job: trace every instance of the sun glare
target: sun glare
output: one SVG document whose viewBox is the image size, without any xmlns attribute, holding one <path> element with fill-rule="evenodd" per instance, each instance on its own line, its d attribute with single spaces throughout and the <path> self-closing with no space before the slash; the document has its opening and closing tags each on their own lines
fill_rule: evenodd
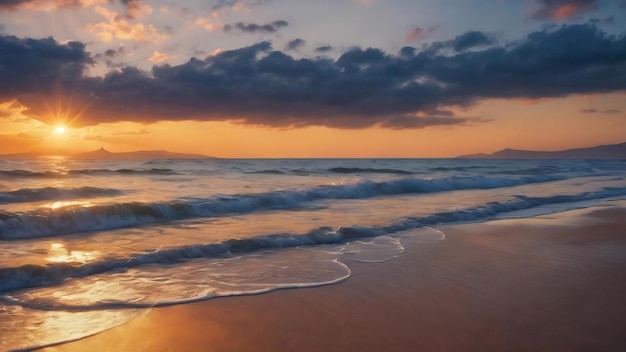
<svg viewBox="0 0 626 352">
<path fill-rule="evenodd" d="M 57 135 L 61 135 L 65 133 L 66 131 L 65 127 L 63 126 L 57 126 L 54 131 L 55 134 Z"/>
</svg>

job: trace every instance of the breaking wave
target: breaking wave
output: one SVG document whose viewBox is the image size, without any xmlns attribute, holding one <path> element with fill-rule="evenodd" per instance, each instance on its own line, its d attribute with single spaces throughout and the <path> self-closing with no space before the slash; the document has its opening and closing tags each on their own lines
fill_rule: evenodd
<svg viewBox="0 0 626 352">
<path fill-rule="evenodd" d="M 251 194 L 216 196 L 205 199 L 181 200 L 166 202 L 145 203 L 137 202 L 97 205 L 88 207 L 80 206 L 69 206 L 56 209 L 40 209 L 27 212 L 9 213 L 0 213 L 0 239 L 17 239 L 53 236 L 77 232 L 112 229 L 158 222 L 172 221 L 197 217 L 212 217 L 279 209 L 295 209 L 313 201 L 332 199 L 361 199 L 382 196 L 440 192 L 458 190 L 487 189 L 553 181 L 563 179 L 555 176 L 542 175 L 538 176 L 515 178 L 491 178 L 482 176 L 468 177 L 453 177 L 441 179 L 430 179 L 408 178 L 381 182 L 363 181 L 354 184 L 318 186 L 307 190 L 279 191 Z"/>
<path fill-rule="evenodd" d="M 24 188 L 12 191 L 0 192 L 0 204 L 54 200 L 77 198 L 87 198 L 109 196 L 115 196 L 123 193 L 123 191 L 114 189 L 90 187 L 71 188 L 49 187 L 42 188 Z"/>
<path fill-rule="evenodd" d="M 403 218 L 392 223 L 378 226 L 353 226 L 334 228 L 323 226 L 302 234 L 280 233 L 241 239 L 231 239 L 216 243 L 190 245 L 138 254 L 121 258 L 111 258 L 79 265 L 71 263 L 57 263 L 46 265 L 25 265 L 20 267 L 0 269 L 0 291 L 42 286 L 57 283 L 71 277 L 82 277 L 117 270 L 122 270 L 148 264 L 174 264 L 197 258 L 211 258 L 236 253 L 247 253 L 262 250 L 341 243 L 355 239 L 382 236 L 433 225 L 488 220 L 499 214 L 535 208 L 540 206 L 593 200 L 626 195 L 626 187 L 620 188 L 608 188 L 598 191 L 567 195 L 560 195 L 545 197 L 537 197 L 517 196 L 509 201 L 495 202 L 459 210 L 435 213 L 427 216 Z"/>
</svg>

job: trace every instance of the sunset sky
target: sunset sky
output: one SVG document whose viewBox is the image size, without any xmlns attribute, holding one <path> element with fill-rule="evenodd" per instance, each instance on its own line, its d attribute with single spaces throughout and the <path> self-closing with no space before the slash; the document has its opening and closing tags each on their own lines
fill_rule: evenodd
<svg viewBox="0 0 626 352">
<path fill-rule="evenodd" d="M 626 142 L 626 0 L 204 0 L 176 1 L 117 0 L 0 0 L 0 154 L 29 152 L 54 153 L 82 152 L 103 147 L 113 152 L 154 149 L 228 157 L 449 157 L 461 154 L 493 152 L 503 148 L 554 150 Z"/>
</svg>

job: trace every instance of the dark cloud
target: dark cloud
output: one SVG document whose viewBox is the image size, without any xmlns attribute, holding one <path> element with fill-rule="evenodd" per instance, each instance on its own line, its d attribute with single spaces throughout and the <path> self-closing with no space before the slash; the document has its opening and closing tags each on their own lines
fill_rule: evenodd
<svg viewBox="0 0 626 352">
<path fill-rule="evenodd" d="M 84 80 L 83 73 L 87 66 L 95 62 L 85 50 L 84 44 L 77 42 L 69 42 L 65 44 L 60 44 L 51 38 L 41 39 L 23 39 L 12 36 L 0 36 L 0 98 L 10 98 L 12 94 L 16 92 L 37 94 L 37 91 L 45 92 L 60 86 L 68 86 L 72 87 Z"/>
<path fill-rule="evenodd" d="M 234 7 L 237 3 L 241 3 L 245 6 L 258 6 L 262 5 L 271 1 L 272 0 L 216 0 L 214 5 L 211 6 L 211 10 L 220 10 L 224 8 L 229 8 Z"/>
<path fill-rule="evenodd" d="M 413 47 L 408 46 L 404 46 L 406 47 L 401 48 L 399 53 L 401 57 L 408 58 L 415 56 L 416 51 L 417 49 Z"/>
<path fill-rule="evenodd" d="M 283 20 L 279 20 L 271 23 L 260 25 L 262 24 L 248 23 L 238 22 L 234 24 L 228 24 L 224 25 L 223 30 L 227 32 L 237 30 L 242 32 L 251 33 L 273 33 L 279 30 L 280 28 L 288 26 L 288 22 Z"/>
<path fill-rule="evenodd" d="M 296 50 L 307 43 L 302 39 L 298 38 L 293 40 L 292 40 L 287 43 L 285 50 Z"/>
<path fill-rule="evenodd" d="M 453 117 L 425 116 L 408 116 L 398 116 L 392 117 L 381 122 L 378 126 L 379 127 L 391 129 L 408 129 L 425 128 L 430 126 L 443 125 L 461 125 L 466 123 L 468 119 L 467 118 Z"/>
<path fill-rule="evenodd" d="M 251 46 L 219 53 L 201 60 L 192 59 L 183 64 L 154 66 L 149 73 L 129 66 L 114 71 L 101 78 L 85 77 L 82 72 L 93 60 L 80 43 L 60 44 L 51 39 L 34 40 L 0 36 L 0 100 L 16 99 L 29 108 L 30 116 L 39 116 L 44 109 L 48 90 L 41 88 L 55 81 L 73 101 L 90 107 L 75 123 L 84 125 L 120 121 L 154 122 L 161 120 L 233 120 L 248 124 L 285 127 L 319 125 L 342 128 L 362 128 L 376 126 L 387 128 L 419 128 L 427 126 L 481 123 L 485 121 L 452 114 L 455 107 L 469 107 L 482 100 L 493 98 L 545 98 L 622 91 L 626 90 L 626 37 L 609 35 L 592 25 L 565 25 L 533 32 L 520 40 L 479 49 L 472 45 L 460 47 L 475 49 L 448 53 L 404 47 L 397 56 L 374 48 L 352 48 L 335 60 L 323 57 L 297 59 L 272 48 L 269 42 L 261 42 Z"/>
<path fill-rule="evenodd" d="M 317 46 L 319 47 L 315 48 L 315 52 L 320 53 L 326 53 L 333 50 L 334 49 L 332 46 L 328 45 L 323 45 L 321 46 Z"/>
<path fill-rule="evenodd" d="M 592 19 L 589 20 L 590 23 L 595 24 L 600 24 L 604 23 L 609 24 L 613 24 L 614 22 L 614 16 L 611 16 L 601 19 L 596 18 Z"/>
<path fill-rule="evenodd" d="M 35 8 L 40 7 L 47 5 L 52 5 L 58 8 L 64 8 L 79 7 L 84 6 L 80 0 L 0 0 L 0 11 L 13 11 L 18 10 L 26 6 L 31 6 Z"/>
<path fill-rule="evenodd" d="M 429 51 L 435 52 L 439 52 L 447 50 L 452 50 L 458 52 L 462 52 L 474 49 L 483 48 L 487 46 L 495 45 L 498 42 L 491 36 L 482 32 L 476 31 L 470 31 L 458 36 L 454 40 L 436 42 L 432 43 L 428 48 Z"/>
<path fill-rule="evenodd" d="M 104 54 L 105 57 L 114 57 L 117 53 L 117 51 L 110 49 L 109 49 L 105 51 Z"/>
<path fill-rule="evenodd" d="M 231 7 L 239 0 L 217 0 L 215 4 L 210 8 L 213 10 L 217 10 L 221 9 L 225 7 Z"/>
<path fill-rule="evenodd" d="M 621 112 L 621 110 L 613 109 L 606 109 L 601 111 L 596 109 L 584 109 L 580 112 L 591 114 L 601 113 L 602 114 L 620 114 Z"/>
<path fill-rule="evenodd" d="M 458 52 L 465 51 L 476 47 L 480 47 L 495 44 L 495 40 L 489 37 L 485 34 L 481 32 L 475 31 L 471 31 L 463 34 L 463 35 L 456 37 L 452 44 L 453 49 Z"/>
<path fill-rule="evenodd" d="M 9 11 L 16 10 L 23 6 L 28 4 L 38 2 L 35 0 L 0 0 L 0 11 Z"/>
<path fill-rule="evenodd" d="M 113 60 L 117 59 L 121 55 L 125 53 L 125 50 L 123 46 L 120 46 L 116 49 L 108 49 L 101 53 L 93 55 L 93 59 L 96 61 L 103 61 L 107 67 L 112 68 L 120 68 L 126 65 L 119 63 L 117 63 Z"/>
<path fill-rule="evenodd" d="M 563 20 L 571 18 L 583 12 L 584 12 L 596 9 L 598 4 L 598 0 L 534 0 L 540 8 L 530 16 L 535 19 L 542 19 Z"/>
</svg>

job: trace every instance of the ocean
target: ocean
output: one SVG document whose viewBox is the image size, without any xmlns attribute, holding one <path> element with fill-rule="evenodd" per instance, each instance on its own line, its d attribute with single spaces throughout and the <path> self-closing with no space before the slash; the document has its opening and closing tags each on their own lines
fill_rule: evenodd
<svg viewBox="0 0 626 352">
<path fill-rule="evenodd" d="M 0 160 L 0 350 L 31 348 L 84 337 L 125 322 L 155 307 L 227 296 L 257 294 L 284 288 L 311 287 L 336 283 L 350 278 L 350 261 L 378 263 L 406 254 L 402 241 L 409 239 L 424 241 L 445 241 L 445 235 L 437 226 L 509 218 L 530 217 L 626 199 L 626 161 L 604 160 L 365 159 L 208 159 L 186 160 L 73 160 L 62 156 L 29 160 Z"/>
</svg>

